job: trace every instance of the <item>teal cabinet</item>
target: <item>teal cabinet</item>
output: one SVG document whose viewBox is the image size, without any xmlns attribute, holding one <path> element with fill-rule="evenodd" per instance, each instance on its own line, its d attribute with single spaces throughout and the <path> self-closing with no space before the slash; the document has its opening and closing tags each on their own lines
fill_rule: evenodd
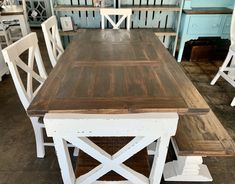
<svg viewBox="0 0 235 184">
<path fill-rule="evenodd" d="M 193 35 L 197 34 L 210 35 L 214 35 L 219 33 L 220 26 L 224 24 L 222 24 L 223 17 L 218 15 L 209 15 L 205 16 L 203 15 L 199 15 L 197 16 L 189 16 L 189 21 L 187 34 Z"/>
<path fill-rule="evenodd" d="M 185 0 L 181 23 L 179 36 L 180 38 L 179 49 L 179 53 L 177 59 L 179 63 L 182 59 L 184 47 L 186 42 L 193 39 L 197 39 L 200 37 L 220 37 L 225 39 L 230 38 L 230 29 L 232 14 L 232 9 L 234 5 L 234 0 L 219 0 L 215 1 L 211 0 Z"/>
</svg>

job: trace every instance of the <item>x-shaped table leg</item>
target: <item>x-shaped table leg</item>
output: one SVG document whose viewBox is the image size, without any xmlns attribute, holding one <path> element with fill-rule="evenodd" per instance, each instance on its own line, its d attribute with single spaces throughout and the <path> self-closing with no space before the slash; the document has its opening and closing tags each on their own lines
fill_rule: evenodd
<svg viewBox="0 0 235 184">
<path fill-rule="evenodd" d="M 143 184 L 149 183 L 149 182 L 148 178 L 130 168 L 123 164 L 123 163 L 135 154 L 141 150 L 146 147 L 155 140 L 156 140 L 156 137 L 136 137 L 116 153 L 113 155 L 111 155 L 106 152 L 87 138 L 83 137 L 82 138 L 74 137 L 64 137 L 65 139 L 82 150 L 89 155 L 94 158 L 101 163 L 101 164 L 86 174 L 78 178 L 80 184 L 87 184 L 91 183 L 95 181 L 107 173 L 112 170 L 119 174 L 128 180 L 134 183 Z"/>
</svg>

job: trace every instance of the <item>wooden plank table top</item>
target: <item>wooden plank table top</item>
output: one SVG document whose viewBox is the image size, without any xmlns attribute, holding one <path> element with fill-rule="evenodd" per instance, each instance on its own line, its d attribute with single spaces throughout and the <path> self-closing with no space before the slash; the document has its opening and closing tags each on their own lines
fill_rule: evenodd
<svg viewBox="0 0 235 184">
<path fill-rule="evenodd" d="M 19 15 L 23 14 L 23 7 L 20 5 L 10 5 L 6 6 L 2 6 L 0 9 L 0 15 L 3 16 L 15 15 Z"/>
<path fill-rule="evenodd" d="M 129 113 L 152 112 L 176 112 L 179 114 L 205 114 L 210 110 L 207 104 L 196 89 L 175 60 L 165 48 L 151 30 L 133 30 L 129 31 L 123 30 L 93 30 L 80 30 L 77 36 L 68 46 L 57 64 L 32 102 L 27 111 L 30 116 L 43 116 L 48 112 L 65 112 L 88 113 Z M 185 98 L 196 99 L 197 103 L 193 103 Z"/>
</svg>

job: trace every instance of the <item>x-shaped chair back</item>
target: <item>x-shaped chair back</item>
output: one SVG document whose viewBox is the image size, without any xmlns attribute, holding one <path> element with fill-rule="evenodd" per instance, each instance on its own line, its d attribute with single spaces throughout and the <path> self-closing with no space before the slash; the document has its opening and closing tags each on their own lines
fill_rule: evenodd
<svg viewBox="0 0 235 184">
<path fill-rule="evenodd" d="M 113 29 L 119 29 L 120 26 L 122 22 L 126 19 L 127 19 L 127 30 L 131 29 L 130 28 L 130 19 L 132 12 L 132 10 L 131 9 L 119 8 L 118 9 L 112 8 L 101 8 L 100 11 L 101 15 L 101 19 L 102 29 L 106 28 L 105 27 L 105 19 L 103 18 L 106 18 L 113 27 Z M 115 16 L 113 15 L 117 15 L 121 16 L 117 23 L 116 23 L 112 20 L 110 16 Z"/>
<path fill-rule="evenodd" d="M 235 7 L 234 7 L 232 19 L 231 24 L 230 36 L 231 40 L 231 45 L 228 52 L 227 56 L 221 67 L 220 66 L 219 70 L 213 79 L 210 84 L 213 85 L 216 83 L 220 76 L 222 77 L 228 82 L 235 88 Z M 235 96 L 232 102 L 231 101 L 231 106 L 235 106 Z"/>
<path fill-rule="evenodd" d="M 36 94 L 47 77 L 47 74 L 44 67 L 38 45 L 38 41 L 36 33 L 31 33 L 26 36 L 2 50 L 2 51 L 5 61 L 8 65 L 11 74 L 15 85 L 19 96 L 22 103 L 25 109 L 27 109 L 30 103 Z M 27 73 L 27 82 L 26 87 L 24 86 L 23 81 L 21 78 L 18 68 L 22 69 L 23 71 Z M 25 62 L 21 60 L 20 55 L 26 51 L 28 50 L 28 60 L 29 61 Z M 33 87 L 33 79 L 34 79 L 39 82 L 40 85 L 35 89 Z M 38 73 L 34 71 L 34 63 L 36 60 L 36 65 L 38 69 L 39 75 Z"/>
<path fill-rule="evenodd" d="M 175 135 L 178 121 L 178 115 L 175 113 L 153 113 L 113 115 L 111 114 L 77 114 L 49 113 L 45 115 L 44 119 L 47 135 L 53 138 L 58 159 L 62 174 L 63 180 L 65 184 L 87 184 L 94 183 L 102 176 L 112 170 L 127 179 L 129 183 L 148 184 L 146 183 L 156 184 L 160 183 L 161 178 L 170 139 L 171 136 Z M 147 146 L 157 140 L 157 144 L 152 167 L 149 178 L 137 172 L 122 163 Z M 71 161 L 66 143 L 66 141 L 71 143 L 101 163 L 101 164 L 82 176 L 76 178 L 72 166 Z M 126 145 L 113 155 L 109 154 L 92 142 L 88 137 L 135 137 Z"/>
<path fill-rule="evenodd" d="M 49 18 L 41 24 L 42 29 L 44 36 L 45 41 L 51 63 L 53 67 L 55 66 L 59 59 L 62 54 L 63 54 L 64 50 L 63 46 L 62 45 L 60 37 L 57 23 L 56 16 L 52 16 Z"/>
</svg>

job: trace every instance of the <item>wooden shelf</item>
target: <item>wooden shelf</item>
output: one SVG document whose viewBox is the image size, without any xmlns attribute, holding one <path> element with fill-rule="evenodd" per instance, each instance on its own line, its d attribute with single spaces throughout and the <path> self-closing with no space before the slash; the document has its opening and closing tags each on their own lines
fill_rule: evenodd
<svg viewBox="0 0 235 184">
<path fill-rule="evenodd" d="M 95 7 L 91 5 L 85 6 L 79 6 L 63 5 L 56 5 L 54 8 L 55 11 L 76 11 L 74 12 L 79 11 L 99 11 L 100 9 L 100 7 Z"/>
<path fill-rule="evenodd" d="M 145 5 L 140 6 L 134 5 L 122 5 L 121 8 L 130 8 L 134 11 L 179 11 L 181 10 L 179 6 L 173 5 L 147 5 L 149 6 Z"/>
<path fill-rule="evenodd" d="M 158 36 L 176 36 L 176 31 L 174 29 L 170 28 L 148 28 L 151 29 L 154 33 L 155 31 L 155 35 Z M 60 35 L 63 36 L 74 36 L 78 34 L 78 31 L 65 31 L 67 32 L 60 31 Z M 82 30 L 80 29 L 79 29 L 77 30 Z"/>
<path fill-rule="evenodd" d="M 228 8 L 192 8 L 194 9 L 187 10 L 183 10 L 184 13 L 189 14 L 232 14 L 233 12 L 233 10 Z"/>
<path fill-rule="evenodd" d="M 147 6 L 147 5 L 140 6 L 124 5 L 126 6 L 121 6 L 121 8 L 130 8 L 134 11 L 180 11 L 180 7 L 173 5 L 155 5 L 157 6 L 151 5 Z M 80 6 L 62 5 L 56 5 L 54 8 L 55 11 L 99 11 L 100 9 L 100 7 L 95 7 L 91 5 L 85 6 Z"/>
<path fill-rule="evenodd" d="M 177 34 L 175 30 L 171 28 L 156 28 L 158 29 L 153 29 L 153 30 L 155 33 L 155 35 L 160 36 L 176 36 Z"/>
</svg>

